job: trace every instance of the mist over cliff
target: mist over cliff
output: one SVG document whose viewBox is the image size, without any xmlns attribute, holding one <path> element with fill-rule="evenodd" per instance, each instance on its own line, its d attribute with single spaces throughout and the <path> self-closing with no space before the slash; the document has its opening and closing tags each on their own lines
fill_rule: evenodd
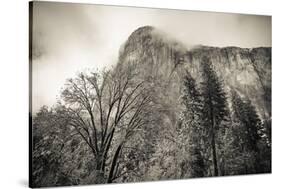
<svg viewBox="0 0 281 189">
<path fill-rule="evenodd" d="M 201 45 L 189 46 L 177 40 L 177 36 L 169 36 L 165 32 L 151 26 L 145 26 L 135 30 L 120 48 L 118 62 L 110 69 L 99 72 L 81 72 L 74 78 L 68 79 L 60 95 L 59 102 L 53 107 L 43 106 L 40 110 L 32 119 L 33 148 L 32 157 L 32 186 L 58 186 L 88 184 L 118 183 L 220 176 L 266 173 L 271 173 L 271 47 L 244 48 L 236 47 L 225 47 L 221 48 Z"/>
<path fill-rule="evenodd" d="M 231 89 L 235 90 L 242 96 L 251 100 L 256 107 L 261 117 L 263 118 L 271 116 L 271 47 L 243 48 L 230 46 L 221 48 L 201 45 L 190 47 L 183 44 L 170 36 L 165 35 L 165 33 L 151 26 L 145 26 L 139 28 L 132 33 L 120 50 L 119 64 L 130 64 L 134 63 L 138 68 L 141 77 L 153 78 L 150 81 L 160 83 L 161 87 L 157 93 L 157 98 L 158 102 L 163 94 L 164 102 L 170 109 L 178 110 L 180 105 L 178 99 L 180 98 L 182 87 L 182 82 L 186 71 L 190 72 L 192 76 L 199 85 L 201 80 L 200 73 L 200 63 L 203 57 L 207 57 L 211 63 L 218 76 L 223 81 L 225 92 L 229 95 Z"/>
</svg>

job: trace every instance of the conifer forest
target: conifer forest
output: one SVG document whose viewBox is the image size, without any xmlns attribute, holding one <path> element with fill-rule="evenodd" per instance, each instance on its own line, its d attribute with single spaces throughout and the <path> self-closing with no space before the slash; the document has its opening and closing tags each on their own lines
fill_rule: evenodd
<svg viewBox="0 0 281 189">
<path fill-rule="evenodd" d="M 206 45 L 196 45 L 191 48 L 186 46 L 181 40 L 169 36 L 155 26 L 146 25 L 135 28 L 119 48 L 118 58 L 111 66 L 104 69 L 94 69 L 95 61 L 92 68 L 78 72 L 64 81 L 59 92 L 55 104 L 43 104 L 36 112 L 32 112 L 30 126 L 32 131 L 31 160 L 31 186 L 36 187 L 61 186 L 93 184 L 118 183 L 180 179 L 267 173 L 271 172 L 271 47 L 260 47 L 248 48 L 233 46 L 218 47 Z M 33 49 L 32 59 L 40 58 L 40 52 Z M 45 75 L 50 79 L 53 75 Z"/>
</svg>

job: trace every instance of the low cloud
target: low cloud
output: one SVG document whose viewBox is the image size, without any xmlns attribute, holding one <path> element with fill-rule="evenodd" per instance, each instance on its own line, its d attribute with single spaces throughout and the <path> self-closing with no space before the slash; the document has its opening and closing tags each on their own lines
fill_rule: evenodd
<svg viewBox="0 0 281 189">
<path fill-rule="evenodd" d="M 262 46 L 271 46 L 271 17 L 263 16 L 232 14 L 186 11 L 121 7 L 95 5 L 55 3 L 45 2 L 35 2 L 33 12 L 33 68 L 33 110 L 36 111 L 43 105 L 50 105 L 54 104 L 62 86 L 67 78 L 72 77 L 80 70 L 88 68 L 101 69 L 115 64 L 117 61 L 119 49 L 133 31 L 139 27 L 146 25 L 152 25 L 188 46 L 200 44 L 219 47 L 228 46 L 236 46 L 248 48 Z"/>
</svg>

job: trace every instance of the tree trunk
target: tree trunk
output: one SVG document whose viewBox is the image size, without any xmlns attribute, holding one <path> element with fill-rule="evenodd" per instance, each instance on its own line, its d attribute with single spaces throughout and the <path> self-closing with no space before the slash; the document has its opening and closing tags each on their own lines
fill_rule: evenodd
<svg viewBox="0 0 281 189">
<path fill-rule="evenodd" d="M 209 102 L 210 110 L 211 126 L 211 142 L 212 152 L 213 160 L 214 172 L 214 176 L 218 176 L 218 172 L 217 157 L 216 151 L 215 134 L 215 124 L 213 108 L 212 100 L 210 94 L 209 95 Z"/>
<path fill-rule="evenodd" d="M 121 143 L 118 147 L 114 155 L 111 166 L 109 174 L 107 181 L 107 183 L 112 183 L 112 182 L 114 179 L 114 175 L 115 169 L 117 162 L 117 161 L 119 157 L 120 151 L 121 153 L 122 146 L 123 144 Z"/>
<path fill-rule="evenodd" d="M 97 172 L 96 183 L 100 184 L 98 183 L 104 183 L 104 170 L 102 168 L 103 163 L 102 160 L 102 156 L 100 154 L 99 152 L 96 158 L 96 170 Z"/>
<path fill-rule="evenodd" d="M 215 139 L 215 135 L 212 127 L 211 136 L 212 134 L 211 138 L 212 154 L 213 158 L 214 174 L 214 176 L 218 176 L 218 168 L 217 161 L 216 150 Z"/>
<path fill-rule="evenodd" d="M 111 145 L 111 142 L 115 131 L 114 127 L 111 133 L 110 133 L 108 141 L 106 139 L 106 143 L 103 145 L 105 145 L 104 149 L 105 148 L 103 153 L 102 154 L 103 161 L 102 162 L 102 168 L 103 172 L 105 169 L 105 165 L 107 158 L 108 152 Z"/>
</svg>

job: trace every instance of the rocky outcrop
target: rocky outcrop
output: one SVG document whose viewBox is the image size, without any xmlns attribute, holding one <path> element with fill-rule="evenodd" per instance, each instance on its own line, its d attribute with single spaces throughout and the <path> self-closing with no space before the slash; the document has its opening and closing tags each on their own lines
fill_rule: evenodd
<svg viewBox="0 0 281 189">
<path fill-rule="evenodd" d="M 214 69 L 224 84 L 225 91 L 229 94 L 230 89 L 234 89 L 241 95 L 251 100 L 256 107 L 261 117 L 262 118 L 271 116 L 271 47 L 248 48 L 230 47 L 226 47 L 222 48 L 205 46 L 197 46 L 191 49 L 187 49 L 185 45 L 167 36 L 153 27 L 149 26 L 145 26 L 138 29 L 132 33 L 120 51 L 119 64 L 133 64 L 136 66 L 140 76 L 151 82 L 157 95 L 154 102 L 161 105 L 161 110 L 166 112 L 172 120 L 176 119 L 175 114 L 180 108 L 180 99 L 182 87 L 182 80 L 187 69 L 199 84 L 201 79 L 200 76 L 200 63 L 203 57 L 207 57 L 210 59 Z"/>
</svg>

